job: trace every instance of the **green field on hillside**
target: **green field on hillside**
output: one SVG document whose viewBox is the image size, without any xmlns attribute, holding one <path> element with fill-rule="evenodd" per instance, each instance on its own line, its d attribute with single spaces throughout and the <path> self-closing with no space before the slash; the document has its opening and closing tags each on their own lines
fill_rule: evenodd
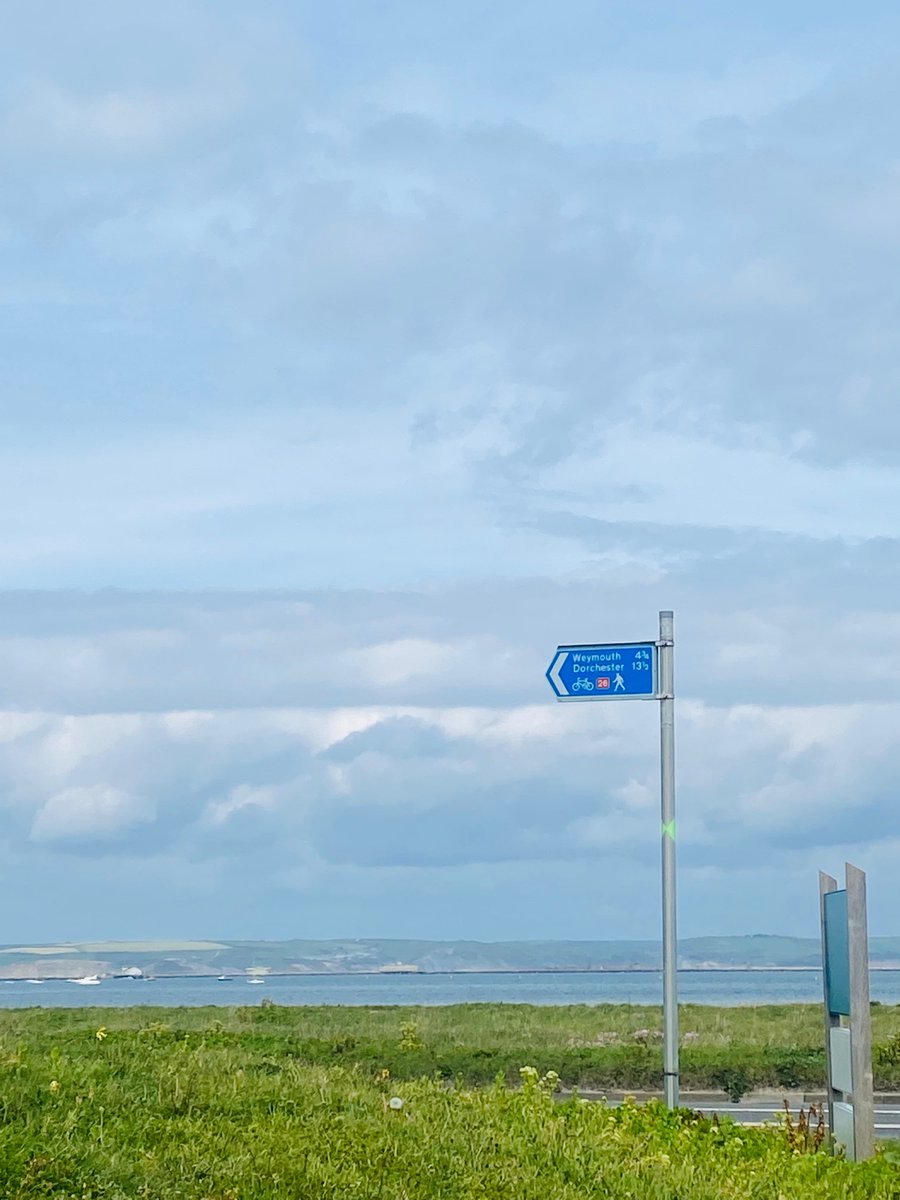
<svg viewBox="0 0 900 1200">
<path fill-rule="evenodd" d="M 351 973 L 377 970 L 396 962 L 413 965 L 422 972 L 515 971 L 586 971 L 630 969 L 655 970 L 661 966 L 661 947 L 657 941 L 539 941 L 491 942 L 396 939 L 360 939 L 261 941 L 227 941 L 177 938 L 152 941 L 103 941 L 41 946 L 6 945 L 0 948 L 0 971 L 14 976 L 22 971 L 53 974 L 65 973 L 72 959 L 90 960 L 90 970 L 113 973 L 125 966 L 139 966 L 146 973 L 160 976 L 246 970 L 251 967 L 267 967 L 277 972 Z M 687 938 L 679 940 L 679 958 L 682 968 L 790 968 L 821 969 L 821 945 L 817 939 L 767 935 Z M 868 947 L 873 968 L 900 965 L 900 937 L 871 937 Z M 64 959 L 63 972 L 53 959 Z"/>
<path fill-rule="evenodd" d="M 0 1196 L 22 1200 L 325 1200 L 585 1200 L 864 1200 L 886 1200 L 900 1196 L 900 1152 L 888 1150 L 868 1164 L 848 1164 L 823 1152 L 814 1139 L 786 1129 L 754 1130 L 708 1121 L 686 1110 L 670 1113 L 658 1104 L 612 1108 L 574 1098 L 560 1102 L 552 1063 L 569 1041 L 618 1024 L 623 1034 L 654 1014 L 649 1010 L 606 1011 L 505 1009 L 380 1010 L 290 1009 L 263 1005 L 244 1009 L 19 1010 L 0 1014 Z M 502 1080 L 474 1090 L 459 1079 L 417 1078 L 429 1041 L 437 1054 L 456 1046 L 477 1062 L 477 1053 L 508 1052 L 514 1089 Z M 758 1052 L 770 1045 L 770 1028 L 805 1029 L 810 1014 L 712 1013 L 702 1034 L 705 1049 L 731 1050 L 727 1037 L 740 1027 Z"/>
</svg>

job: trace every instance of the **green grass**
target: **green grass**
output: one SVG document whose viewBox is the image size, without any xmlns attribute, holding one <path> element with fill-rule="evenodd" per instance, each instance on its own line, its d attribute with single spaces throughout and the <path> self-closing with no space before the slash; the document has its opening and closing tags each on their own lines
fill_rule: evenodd
<svg viewBox="0 0 900 1200">
<path fill-rule="evenodd" d="M 554 1102 L 549 1083 L 530 1071 L 516 1091 L 498 1083 L 478 1090 L 428 1079 L 395 1079 L 385 1068 L 309 1065 L 304 1047 L 310 1041 L 346 1039 L 364 1034 L 363 1013 L 259 1009 L 162 1012 L 131 1010 L 5 1013 L 0 1037 L 0 1196 L 14 1200 L 153 1200 L 547 1200 L 724 1200 L 864 1200 L 900 1197 L 900 1168 L 887 1156 L 856 1166 L 825 1155 L 797 1154 L 785 1133 L 718 1126 L 688 1112 L 670 1113 L 657 1104 L 614 1109 L 577 1100 Z M 383 1043 L 419 1043 L 422 1033 L 455 1035 L 454 1012 L 433 1013 L 435 1027 L 413 1026 L 409 1013 L 377 1011 Z M 496 1012 L 493 1017 L 509 1038 L 513 1033 Z M 356 1032 L 340 1024 L 349 1015 Z"/>
<path fill-rule="evenodd" d="M 15 1046 L 21 1039 L 41 1049 L 105 1025 L 112 1033 L 161 1023 L 175 1033 L 215 1035 L 224 1044 L 275 1053 L 287 1046 L 295 1060 L 309 1066 L 356 1066 L 371 1074 L 385 1067 L 397 1078 L 441 1077 L 484 1086 L 501 1074 L 512 1083 L 524 1061 L 559 1073 L 564 1086 L 597 1089 L 652 1089 L 661 1087 L 660 1008 L 621 1005 L 549 1007 L 473 1004 L 444 1007 L 289 1007 L 266 1005 L 238 1008 L 26 1010 L 0 1012 L 0 1044 Z M 683 1006 L 680 1011 L 682 1088 L 713 1089 L 735 1096 L 755 1088 L 818 1089 L 824 1085 L 824 1035 L 819 1007 L 798 1005 L 714 1009 L 706 1006 Z M 900 1006 L 873 1007 L 874 1083 L 879 1090 L 900 1090 Z"/>
<path fill-rule="evenodd" d="M 15 1029 L 87 1029 L 101 1020 L 110 1028 L 129 1028 L 148 1019 L 166 1021 L 185 1031 L 204 1029 L 217 1019 L 227 1029 L 242 1030 L 255 1021 L 320 1038 L 362 1033 L 375 1040 L 393 1038 L 402 1023 L 415 1020 L 425 1041 L 440 1044 L 465 1043 L 517 1048 L 523 1044 L 554 1049 L 574 1043 L 586 1044 L 607 1032 L 629 1041 L 639 1029 L 662 1030 L 660 1007 L 620 1004 L 549 1006 L 474 1003 L 448 1006 L 304 1006 L 172 1008 L 164 1007 L 0 1010 L 0 1035 Z M 698 1045 L 714 1047 L 736 1044 L 759 1047 L 823 1041 L 821 1005 L 716 1006 L 682 1005 L 679 1010 L 681 1034 L 698 1033 Z M 873 1005 L 873 1041 L 883 1041 L 900 1030 L 900 1006 Z"/>
</svg>

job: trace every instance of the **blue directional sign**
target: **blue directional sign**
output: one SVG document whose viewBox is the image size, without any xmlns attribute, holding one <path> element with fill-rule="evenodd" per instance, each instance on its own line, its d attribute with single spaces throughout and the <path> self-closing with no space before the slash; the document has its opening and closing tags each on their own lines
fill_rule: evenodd
<svg viewBox="0 0 900 1200">
<path fill-rule="evenodd" d="M 559 700 L 600 700 L 655 699 L 657 695 L 657 648 L 654 642 L 618 644 L 566 646 L 559 646 L 545 675 Z"/>
</svg>

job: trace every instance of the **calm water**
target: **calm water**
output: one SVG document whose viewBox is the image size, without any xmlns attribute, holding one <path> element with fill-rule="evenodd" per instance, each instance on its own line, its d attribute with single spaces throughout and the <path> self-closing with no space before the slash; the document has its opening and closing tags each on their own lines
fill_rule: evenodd
<svg viewBox="0 0 900 1200">
<path fill-rule="evenodd" d="M 509 1002 L 539 1004 L 661 1003 L 662 986 L 661 973 L 612 973 L 591 973 L 293 977 L 269 977 L 263 985 L 250 985 L 243 978 L 221 983 L 214 979 L 105 980 L 98 986 L 83 986 L 63 981 L 48 981 L 39 985 L 20 981 L 0 983 L 0 1007 L 168 1006 L 238 1005 L 259 1004 L 264 997 L 285 1005 L 438 1005 L 473 1002 Z M 821 973 L 805 972 L 679 972 L 679 997 L 682 1002 L 723 1005 L 804 1002 L 822 1002 Z M 876 971 L 871 975 L 871 998 L 886 1003 L 900 1004 L 900 971 Z"/>
</svg>

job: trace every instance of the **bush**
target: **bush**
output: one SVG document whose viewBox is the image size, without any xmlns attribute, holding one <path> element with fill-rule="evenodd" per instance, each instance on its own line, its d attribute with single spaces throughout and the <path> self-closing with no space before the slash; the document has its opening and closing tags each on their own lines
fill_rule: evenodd
<svg viewBox="0 0 900 1200">
<path fill-rule="evenodd" d="M 714 1080 L 716 1084 L 727 1096 L 731 1102 L 736 1103 L 751 1089 L 751 1075 L 744 1067 L 738 1066 L 722 1067 L 714 1073 Z"/>
</svg>

